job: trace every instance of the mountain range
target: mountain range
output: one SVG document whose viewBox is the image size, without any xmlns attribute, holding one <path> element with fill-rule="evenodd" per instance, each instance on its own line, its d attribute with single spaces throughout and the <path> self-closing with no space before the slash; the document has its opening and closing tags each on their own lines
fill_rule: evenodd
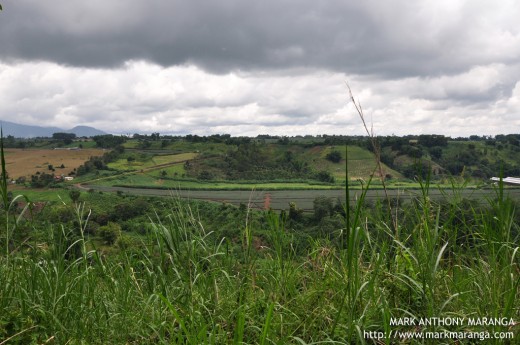
<svg viewBox="0 0 520 345">
<path fill-rule="evenodd" d="M 71 129 L 64 129 L 56 127 L 46 127 L 30 125 L 24 125 L 6 121 L 0 121 L 0 125 L 2 128 L 4 137 L 11 135 L 18 138 L 47 137 L 52 137 L 53 133 L 63 132 L 64 133 L 74 133 L 78 137 L 89 137 L 97 135 L 102 135 L 107 133 L 92 127 L 86 126 L 77 126 Z"/>
</svg>

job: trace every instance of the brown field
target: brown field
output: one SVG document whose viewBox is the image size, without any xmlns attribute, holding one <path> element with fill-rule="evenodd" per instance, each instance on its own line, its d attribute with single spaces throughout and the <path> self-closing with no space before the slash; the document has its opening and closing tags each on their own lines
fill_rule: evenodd
<svg viewBox="0 0 520 345">
<path fill-rule="evenodd" d="M 24 176 L 28 178 L 37 172 L 51 173 L 47 166 L 53 165 L 55 175 L 63 175 L 67 176 L 73 170 L 81 165 L 92 156 L 101 156 L 106 151 L 101 149 L 60 150 L 46 149 L 5 149 L 6 169 L 10 178 L 13 179 Z M 65 168 L 59 168 L 63 164 Z"/>
</svg>

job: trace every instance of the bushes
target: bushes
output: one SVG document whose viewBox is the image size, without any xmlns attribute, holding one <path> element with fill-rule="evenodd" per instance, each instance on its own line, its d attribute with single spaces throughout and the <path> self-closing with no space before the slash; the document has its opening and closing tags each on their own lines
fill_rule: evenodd
<svg viewBox="0 0 520 345">
<path fill-rule="evenodd" d="M 148 211 L 150 205 L 144 198 L 138 198 L 131 201 L 121 203 L 115 206 L 115 209 L 112 215 L 112 219 L 117 220 L 126 220 L 131 219 L 144 214 Z"/>
<path fill-rule="evenodd" d="M 143 236 L 123 234 L 120 226 L 112 221 L 98 228 L 97 233 L 110 248 L 103 246 L 96 252 L 87 239 L 67 231 L 72 224 L 73 208 L 64 205 L 58 209 L 68 211 L 55 217 L 67 221 L 57 226 L 38 226 L 39 233 L 50 236 L 38 238 L 37 245 L 14 253 L 9 259 L 0 256 L 0 308 L 0 339 L 12 338 L 13 343 L 44 343 L 51 337 L 56 344 L 75 343 L 152 343 L 156 344 L 239 343 L 311 343 L 323 342 L 355 344 L 367 342 L 361 330 L 384 332 L 389 326 L 388 316 L 447 317 L 453 316 L 496 315 L 509 319 L 517 316 L 518 284 L 518 215 L 515 204 L 499 194 L 487 207 L 450 196 L 446 202 L 436 203 L 425 194 L 410 202 L 391 205 L 399 210 L 400 234 L 389 234 L 389 219 L 380 205 L 350 204 L 350 216 L 358 220 L 347 226 L 340 202 L 334 207 L 331 198 L 321 197 L 315 199 L 314 215 L 301 213 L 294 203 L 290 207 L 288 217 L 274 213 L 263 213 L 223 204 L 191 203 L 167 200 L 154 203 L 157 221 L 147 223 L 150 230 Z M 488 331 L 466 325 L 453 331 Z M 393 331 L 410 331 L 406 326 L 394 326 Z M 139 204 L 128 198 L 128 203 L 137 208 Z"/>
<path fill-rule="evenodd" d="M 321 220 L 326 216 L 332 215 L 333 211 L 333 203 L 331 198 L 328 198 L 324 196 L 319 196 L 314 199 L 313 204 L 314 215 L 315 219 L 319 221 Z"/>
<path fill-rule="evenodd" d="M 320 171 L 315 175 L 315 179 L 321 182 L 332 183 L 336 182 L 334 177 L 330 172 L 326 171 Z"/>
<path fill-rule="evenodd" d="M 43 188 L 51 185 L 55 183 L 55 181 L 54 174 L 41 173 L 37 173 L 37 174 L 31 176 L 31 187 L 36 188 Z"/>
<path fill-rule="evenodd" d="M 339 151 L 333 150 L 335 151 L 332 151 L 326 155 L 326 159 L 334 163 L 338 163 L 341 161 L 342 157 L 341 153 Z"/>
<path fill-rule="evenodd" d="M 98 235 L 103 239 L 106 244 L 111 245 L 115 244 L 117 240 L 121 237 L 121 227 L 118 223 L 109 222 L 107 225 L 99 227 L 97 231 Z"/>
</svg>

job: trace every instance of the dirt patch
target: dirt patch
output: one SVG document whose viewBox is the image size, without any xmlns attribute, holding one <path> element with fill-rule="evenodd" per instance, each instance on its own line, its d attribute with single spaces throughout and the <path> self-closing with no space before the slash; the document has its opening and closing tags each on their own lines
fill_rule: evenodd
<svg viewBox="0 0 520 345">
<path fill-rule="evenodd" d="M 322 150 L 323 152 L 323 147 L 319 146 L 314 146 L 316 147 L 313 147 L 309 149 L 309 153 L 314 155 L 317 154 L 321 154 Z"/>
<path fill-rule="evenodd" d="M 100 156 L 107 151 L 100 149 L 61 150 L 43 149 L 36 149 L 32 150 L 20 149 L 5 149 L 6 168 L 10 178 L 15 179 L 24 176 L 28 178 L 38 172 L 53 173 L 56 175 L 67 175 L 72 171 L 80 166 L 92 156 Z M 49 170 L 50 164 L 56 171 Z M 60 168 L 63 164 L 64 168 Z"/>
</svg>

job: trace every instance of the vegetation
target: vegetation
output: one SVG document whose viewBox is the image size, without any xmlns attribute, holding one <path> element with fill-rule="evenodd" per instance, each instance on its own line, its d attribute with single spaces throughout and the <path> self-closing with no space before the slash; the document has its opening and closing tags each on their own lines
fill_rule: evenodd
<svg viewBox="0 0 520 345">
<path fill-rule="evenodd" d="M 495 317 L 504 320 L 504 325 L 438 325 L 422 327 L 418 331 L 489 332 L 518 337 L 518 324 L 514 324 L 520 314 L 519 216 L 516 202 L 509 198 L 501 185 L 486 204 L 464 200 L 454 182 L 452 195 L 440 201 L 430 199 L 430 181 L 417 177 L 421 194 L 406 204 L 393 199 L 390 211 L 382 202 L 366 202 L 365 194 L 371 183 L 368 178 L 364 191 L 356 202 L 316 197 L 312 214 L 302 213 L 294 202 L 282 213 L 252 211 L 248 206 L 186 202 L 176 199 L 147 199 L 92 192 L 68 193 L 61 202 L 38 206 L 21 197 L 9 197 L 3 141 L 0 146 L 2 174 L 0 181 L 1 212 L 0 263 L 0 338 L 4 344 L 104 344 L 108 342 L 126 344 L 227 344 L 396 343 L 395 332 L 417 330 L 405 325 L 390 326 L 391 318 Z M 398 341 L 413 344 L 426 342 L 416 339 L 397 337 Z M 504 339 L 485 339 L 487 343 L 503 344 Z M 367 332 L 385 335 L 380 339 L 367 337 Z M 473 341 L 457 339 L 462 345 Z M 397 232 L 391 231 L 396 220 Z"/>
<path fill-rule="evenodd" d="M 331 151 L 326 155 L 326 159 L 334 163 L 338 163 L 341 161 L 342 157 L 341 153 L 338 151 Z"/>
<path fill-rule="evenodd" d="M 208 182 L 225 182 L 232 189 L 240 188 L 234 184 L 283 182 L 290 189 L 305 181 L 308 185 L 327 184 L 335 188 L 344 188 L 345 178 L 353 180 L 385 177 L 384 185 L 390 188 L 395 184 L 403 185 L 414 182 L 419 173 L 423 179 L 427 171 L 432 171 L 431 179 L 436 183 L 445 183 L 452 177 L 459 178 L 460 182 L 469 178 L 475 185 L 503 172 L 504 176 L 520 175 L 520 149 L 518 137 L 513 135 L 490 137 L 451 138 L 440 135 L 397 136 L 378 137 L 378 161 L 373 158 L 374 147 L 369 137 L 333 136 L 279 137 L 260 134 L 257 138 L 233 137 L 226 135 L 214 135 L 207 137 L 189 135 L 184 137 L 162 136 L 158 133 L 147 135 L 136 135 L 132 138 L 108 135 L 96 136 L 92 139 L 74 138 L 67 133 L 55 133 L 53 138 L 22 139 L 6 137 L 5 147 L 25 147 L 31 150 L 9 149 L 5 153 L 10 166 L 11 178 L 21 184 L 44 187 L 49 179 L 33 183 L 33 179 L 40 180 L 36 173 L 49 174 L 48 168 L 56 176 L 69 176 L 80 177 L 79 182 L 110 177 L 114 185 L 127 185 L 122 180 L 132 174 L 134 180 L 151 181 L 141 187 L 152 187 L 163 186 L 167 188 L 179 186 L 206 188 Z M 86 147 L 102 147 L 111 151 L 91 150 Z M 59 150 L 43 151 L 47 148 L 61 148 Z M 347 157 L 349 169 L 347 175 L 345 164 Z M 64 140 L 73 140 L 70 145 L 65 145 Z M 60 150 L 79 147 L 84 147 L 78 150 Z M 343 152 L 346 143 L 348 153 Z"/>
<path fill-rule="evenodd" d="M 72 143 L 75 138 L 76 140 L 76 135 L 73 133 L 65 133 L 60 132 L 56 133 L 53 133 L 53 134 L 52 138 L 57 141 L 62 141 L 64 145 L 68 145 Z"/>
</svg>

